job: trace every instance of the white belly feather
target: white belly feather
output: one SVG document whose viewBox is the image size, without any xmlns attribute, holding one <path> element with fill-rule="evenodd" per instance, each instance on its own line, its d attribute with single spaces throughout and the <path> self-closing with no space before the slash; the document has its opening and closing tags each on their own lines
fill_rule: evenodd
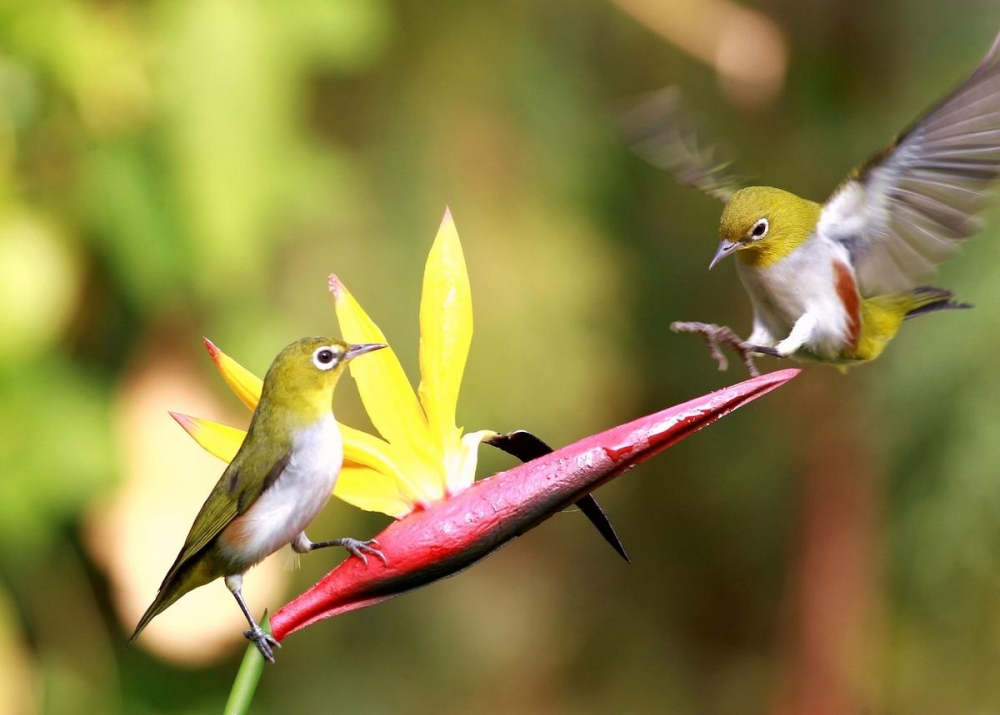
<svg viewBox="0 0 1000 715">
<path fill-rule="evenodd" d="M 236 538 L 228 541 L 238 548 L 238 555 L 223 546 L 236 559 L 247 562 L 248 567 L 289 543 L 309 525 L 327 503 L 342 467 L 343 449 L 340 431 L 333 416 L 329 415 L 315 425 L 301 432 L 294 438 L 290 461 L 280 476 L 239 519 L 239 534 Z"/>
<path fill-rule="evenodd" d="M 760 268 L 748 266 L 737 260 L 739 275 L 753 302 L 755 326 L 759 324 L 771 335 L 771 347 L 789 336 L 795 324 L 807 313 L 814 317 L 815 326 L 803 347 L 817 355 L 828 358 L 835 357 L 849 341 L 848 314 L 837 292 L 834 265 L 836 261 L 851 265 L 849 256 L 840 244 L 813 236 L 788 256 L 772 265 Z"/>
</svg>

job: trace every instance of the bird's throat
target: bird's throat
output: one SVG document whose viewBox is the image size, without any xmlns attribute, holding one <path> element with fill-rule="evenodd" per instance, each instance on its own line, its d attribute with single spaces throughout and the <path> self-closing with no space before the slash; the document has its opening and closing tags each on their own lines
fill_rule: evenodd
<svg viewBox="0 0 1000 715">
<path fill-rule="evenodd" d="M 759 269 L 766 268 L 789 256 L 808 240 L 810 233 L 802 231 L 779 237 L 778 236 L 744 247 L 737 251 L 737 258 L 745 265 Z"/>
<path fill-rule="evenodd" d="M 737 258 L 745 265 L 756 268 L 765 268 L 772 265 L 792 251 L 777 250 L 781 247 L 773 247 L 765 245 L 759 246 L 751 246 L 737 251 Z"/>
</svg>

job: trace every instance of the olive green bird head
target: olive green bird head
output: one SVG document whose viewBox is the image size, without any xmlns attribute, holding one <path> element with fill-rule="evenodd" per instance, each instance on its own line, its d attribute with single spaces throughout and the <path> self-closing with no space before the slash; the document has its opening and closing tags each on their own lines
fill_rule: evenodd
<svg viewBox="0 0 1000 715">
<path fill-rule="evenodd" d="M 768 187 L 749 187 L 740 190 L 733 195 L 723 211 L 720 230 L 721 242 L 710 264 L 709 270 L 724 257 L 739 250 L 739 258 L 746 264 L 758 267 L 766 267 L 786 256 L 805 241 L 815 230 L 821 211 L 820 205 L 779 189 Z"/>
<path fill-rule="evenodd" d="M 273 361 L 265 376 L 258 411 L 278 408 L 298 418 L 304 423 L 309 423 L 330 411 L 334 389 L 347 363 L 355 357 L 386 347 L 384 344 L 349 344 L 339 339 L 326 337 L 302 338 L 284 348 Z"/>
</svg>

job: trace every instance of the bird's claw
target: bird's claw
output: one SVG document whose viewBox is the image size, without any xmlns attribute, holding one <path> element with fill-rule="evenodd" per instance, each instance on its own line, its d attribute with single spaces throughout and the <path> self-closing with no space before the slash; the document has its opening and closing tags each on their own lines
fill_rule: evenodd
<svg viewBox="0 0 1000 715">
<path fill-rule="evenodd" d="M 353 556 L 357 557 L 367 566 L 368 564 L 367 553 L 378 557 L 386 567 L 389 564 L 383 552 L 374 547 L 380 546 L 376 539 L 362 540 L 346 537 L 342 538 L 320 542 L 310 542 L 306 539 L 307 549 L 308 551 L 337 546 L 343 547 Z"/>
<path fill-rule="evenodd" d="M 342 545 L 351 555 L 360 559 L 367 567 L 368 561 L 366 554 L 370 554 L 379 558 L 385 566 L 389 565 L 387 559 L 382 551 L 376 548 L 379 544 L 376 539 L 364 540 L 360 540 L 347 537 L 340 540 Z"/>
<path fill-rule="evenodd" d="M 258 625 L 254 625 L 252 628 L 248 629 L 243 632 L 244 637 L 253 642 L 265 659 L 272 663 L 275 662 L 273 651 L 274 647 L 281 648 L 281 644 L 270 634 L 265 631 Z"/>
<path fill-rule="evenodd" d="M 673 332 L 697 333 L 703 336 L 710 349 L 711 357 L 718 362 L 720 371 L 725 371 L 729 365 L 721 346 L 727 346 L 737 353 L 753 378 L 761 374 L 754 363 L 754 354 L 764 354 L 772 356 L 781 357 L 780 353 L 773 348 L 752 344 L 741 339 L 733 330 L 726 326 L 696 322 L 675 321 L 669 326 Z"/>
</svg>

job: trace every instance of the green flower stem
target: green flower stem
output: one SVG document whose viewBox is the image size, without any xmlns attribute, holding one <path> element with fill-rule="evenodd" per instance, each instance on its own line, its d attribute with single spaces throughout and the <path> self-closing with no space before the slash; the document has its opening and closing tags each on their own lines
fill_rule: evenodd
<svg viewBox="0 0 1000 715">
<path fill-rule="evenodd" d="M 265 664 L 265 660 L 253 642 L 248 644 L 247 650 L 235 679 L 228 699 L 222 715 L 246 715 L 249 711 L 259 680 Z M 269 617 L 266 611 L 259 625 L 267 632 L 271 632 Z"/>
</svg>

